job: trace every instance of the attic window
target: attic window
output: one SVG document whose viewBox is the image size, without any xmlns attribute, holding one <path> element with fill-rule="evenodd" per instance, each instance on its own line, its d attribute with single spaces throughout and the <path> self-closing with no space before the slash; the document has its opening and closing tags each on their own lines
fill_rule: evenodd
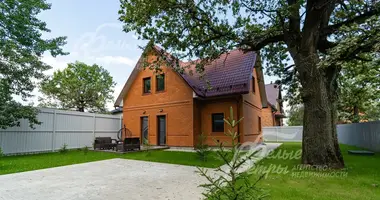
<svg viewBox="0 0 380 200">
<path fill-rule="evenodd" d="M 252 76 L 252 93 L 255 93 L 255 78 L 256 77 Z"/>
<path fill-rule="evenodd" d="M 159 74 L 161 75 L 157 75 L 156 78 L 156 91 L 164 91 L 165 89 L 165 74 Z"/>
<path fill-rule="evenodd" d="M 143 93 L 146 94 L 147 94 L 151 93 L 151 78 L 149 77 L 145 78 L 143 80 Z"/>
</svg>

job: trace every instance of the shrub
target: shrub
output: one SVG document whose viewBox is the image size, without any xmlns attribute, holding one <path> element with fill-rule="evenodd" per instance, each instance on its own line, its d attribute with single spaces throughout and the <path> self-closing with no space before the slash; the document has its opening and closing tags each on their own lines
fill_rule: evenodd
<svg viewBox="0 0 380 200">
<path fill-rule="evenodd" d="M 82 148 L 82 150 L 84 154 L 84 155 L 88 155 L 87 154 L 89 150 L 89 147 L 87 146 L 86 146 Z"/>
<path fill-rule="evenodd" d="M 232 130 L 244 119 L 234 120 L 232 106 L 230 109 L 230 116 L 228 119 L 224 119 L 225 123 L 231 128 L 224 134 L 231 139 L 231 150 L 226 150 L 223 143 L 217 141 L 218 147 L 217 155 L 223 160 L 225 164 L 210 173 L 207 169 L 198 167 L 198 173 L 202 176 L 206 178 L 208 183 L 199 186 L 202 187 L 206 190 L 203 194 L 206 199 L 211 200 L 231 199 L 238 200 L 248 200 L 261 199 L 267 196 L 257 187 L 257 183 L 265 176 L 261 176 L 256 180 L 251 180 L 253 179 L 251 175 L 245 172 L 238 172 L 239 168 L 254 157 L 258 152 L 256 151 L 245 154 L 244 156 L 239 147 L 241 145 L 237 141 L 239 136 L 238 133 Z M 231 160 L 231 155 L 233 156 Z"/>
<path fill-rule="evenodd" d="M 0 157 L 3 157 L 4 155 L 4 154 L 1 147 L 0 148 Z"/>
<path fill-rule="evenodd" d="M 195 148 L 197 154 L 202 161 L 207 161 L 207 158 L 210 152 L 210 148 L 209 147 L 206 143 L 207 139 L 207 135 L 206 135 L 203 133 L 198 136 L 198 140 L 196 145 Z"/>
<path fill-rule="evenodd" d="M 150 144 L 148 139 L 143 138 L 143 147 L 146 152 L 146 156 L 150 156 L 151 154 L 151 149 L 152 145 Z"/>
<path fill-rule="evenodd" d="M 68 151 L 67 145 L 68 146 L 65 142 L 59 150 L 58 149 L 59 153 L 67 153 Z"/>
</svg>

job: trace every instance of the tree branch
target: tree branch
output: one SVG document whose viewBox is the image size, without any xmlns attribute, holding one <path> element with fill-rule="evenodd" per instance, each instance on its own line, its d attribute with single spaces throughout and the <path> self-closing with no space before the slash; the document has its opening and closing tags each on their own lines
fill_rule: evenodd
<svg viewBox="0 0 380 200">
<path fill-rule="evenodd" d="M 246 45 L 250 47 L 249 50 L 256 51 L 257 51 L 269 44 L 274 43 L 280 42 L 285 40 L 284 35 L 283 33 L 275 35 L 269 37 L 253 38 L 245 39 L 240 42 L 240 46 Z"/>
<path fill-rule="evenodd" d="M 322 31 L 322 35 L 326 35 L 324 36 L 330 35 L 337 32 L 342 26 L 349 25 L 355 23 L 361 23 L 365 21 L 367 19 L 375 15 L 380 14 L 380 9 L 378 8 L 371 10 L 363 13 L 363 14 L 357 16 L 342 22 L 338 23 L 328 26 Z"/>
</svg>

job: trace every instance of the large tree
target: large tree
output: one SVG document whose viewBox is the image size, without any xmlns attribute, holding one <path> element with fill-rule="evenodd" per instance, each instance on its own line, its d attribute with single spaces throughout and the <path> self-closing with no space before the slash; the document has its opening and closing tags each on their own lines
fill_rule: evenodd
<svg viewBox="0 0 380 200">
<path fill-rule="evenodd" d="M 26 100 L 31 96 L 30 92 L 35 88 L 37 80 L 44 78 L 43 72 L 51 67 L 41 61 L 41 57 L 45 52 L 49 52 L 53 56 L 62 55 L 66 54 L 62 50 L 61 46 L 65 44 L 65 37 L 61 37 L 46 39 L 42 39 L 42 33 L 51 31 L 46 27 L 46 23 L 38 19 L 37 15 L 42 11 L 50 9 L 50 5 L 44 0 L 2 0 L 0 3 L 0 93 L 0 128 L 5 128 L 19 124 L 19 119 L 25 118 L 29 120 L 31 126 L 39 123 L 36 117 L 37 110 L 31 106 L 25 106 L 13 99 L 14 95 L 21 96 L 22 100 Z"/>
<path fill-rule="evenodd" d="M 304 118 L 302 163 L 316 165 L 327 165 L 331 167 L 341 168 L 345 165 L 337 142 L 336 127 L 336 94 L 337 86 L 336 81 L 340 67 L 334 63 L 339 60 L 354 58 L 363 51 L 373 51 L 373 48 L 378 48 L 379 39 L 378 26 L 379 5 L 378 1 L 334 0 L 207 0 L 202 1 L 186 0 L 121 0 L 120 19 L 125 24 L 124 31 L 134 31 L 143 39 L 147 39 L 159 44 L 167 51 L 179 59 L 197 57 L 210 60 L 234 48 L 240 48 L 246 51 L 260 51 L 267 63 L 269 68 L 279 73 L 289 69 L 284 64 L 289 54 L 294 62 L 294 67 L 301 84 L 301 96 L 305 109 Z M 351 30 L 342 31 L 341 27 L 352 27 Z M 327 60 L 322 64 L 321 59 Z M 345 40 L 352 37 L 351 41 Z M 367 22 L 370 18 L 372 23 Z"/>
<path fill-rule="evenodd" d="M 89 65 L 76 61 L 78 62 L 68 64 L 68 68 L 54 72 L 53 76 L 41 83 L 41 92 L 46 96 L 40 99 L 42 105 L 54 105 L 54 107 L 65 109 L 75 109 L 81 112 L 87 110 L 91 112 L 102 112 L 106 111 L 106 104 L 113 99 L 113 89 L 116 83 L 114 82 L 112 77 L 107 70 L 102 67 L 95 64 L 93 65 Z"/>
<path fill-rule="evenodd" d="M 338 93 L 339 96 L 337 105 L 338 117 L 339 123 L 355 123 L 363 121 L 374 121 L 380 119 L 380 60 L 378 55 L 361 54 L 359 60 L 352 60 L 341 62 L 341 70 L 338 79 L 339 88 Z M 293 126 L 302 125 L 303 117 L 303 106 L 300 97 L 298 80 L 294 80 L 293 87 L 288 87 L 288 92 L 286 96 L 291 107 L 288 114 L 288 125 Z"/>
</svg>

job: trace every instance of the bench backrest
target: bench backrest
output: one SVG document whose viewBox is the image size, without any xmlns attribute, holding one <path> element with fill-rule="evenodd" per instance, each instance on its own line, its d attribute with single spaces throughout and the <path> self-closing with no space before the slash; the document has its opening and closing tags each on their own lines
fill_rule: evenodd
<svg viewBox="0 0 380 200">
<path fill-rule="evenodd" d="M 125 138 L 124 141 L 125 144 L 140 144 L 140 138 Z"/>
<path fill-rule="evenodd" d="M 110 137 L 96 137 L 95 140 L 96 143 L 112 143 L 112 138 Z"/>
</svg>

